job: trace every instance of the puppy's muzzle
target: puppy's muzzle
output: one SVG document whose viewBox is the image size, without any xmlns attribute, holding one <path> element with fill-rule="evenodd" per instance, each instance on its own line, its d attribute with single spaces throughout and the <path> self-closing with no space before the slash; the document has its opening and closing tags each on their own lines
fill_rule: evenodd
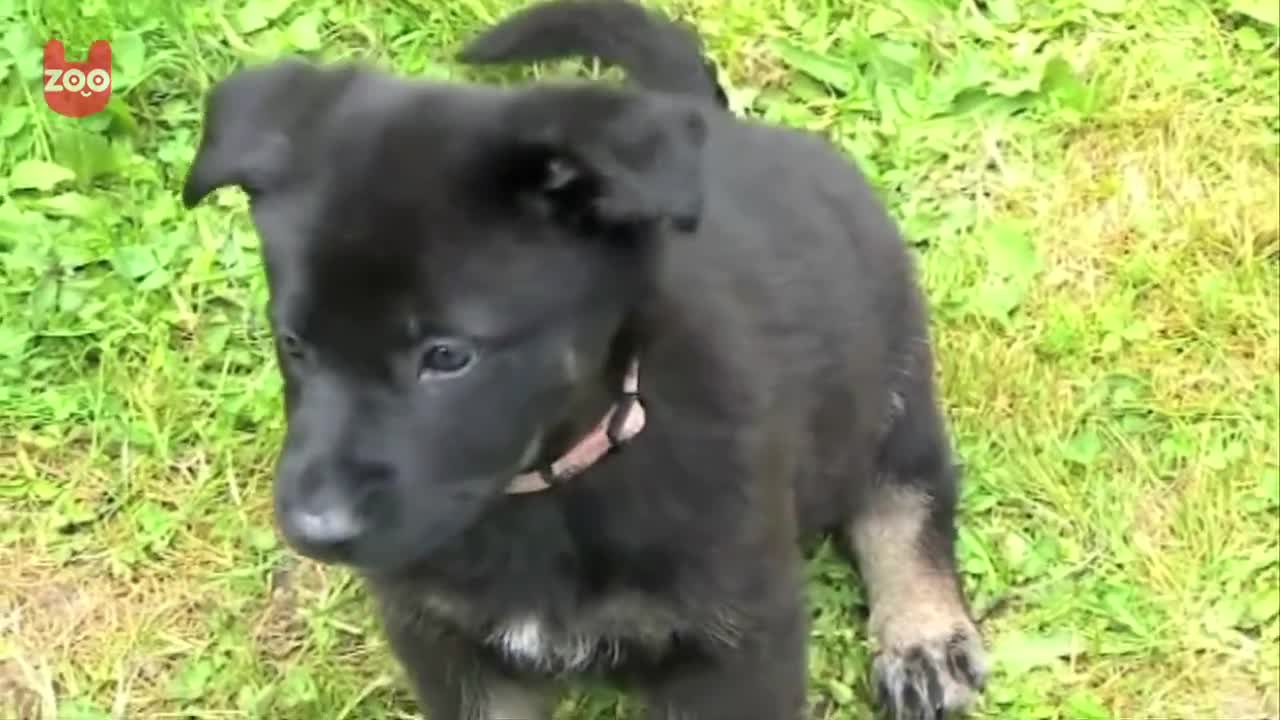
<svg viewBox="0 0 1280 720">
<path fill-rule="evenodd" d="M 287 493 L 280 500 L 277 507 L 278 522 L 286 540 L 302 554 L 320 561 L 339 562 L 349 559 L 353 550 L 366 536 L 371 528 L 370 523 L 360 512 L 358 504 L 329 473 L 320 470 L 307 472 L 300 485 L 309 489 L 301 492 Z"/>
</svg>

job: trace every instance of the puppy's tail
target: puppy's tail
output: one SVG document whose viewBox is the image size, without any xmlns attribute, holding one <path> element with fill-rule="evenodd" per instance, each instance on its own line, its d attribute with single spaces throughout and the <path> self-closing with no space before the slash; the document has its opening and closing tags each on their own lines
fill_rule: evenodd
<svg viewBox="0 0 1280 720">
<path fill-rule="evenodd" d="M 550 0 L 514 13 L 471 40 L 457 56 L 460 61 L 473 65 L 540 61 L 573 57 L 590 57 L 623 68 L 634 83 L 651 90 L 702 97 L 727 108 L 727 96 L 717 80 L 716 67 L 705 57 L 699 36 L 693 30 L 626 0 Z"/>
</svg>

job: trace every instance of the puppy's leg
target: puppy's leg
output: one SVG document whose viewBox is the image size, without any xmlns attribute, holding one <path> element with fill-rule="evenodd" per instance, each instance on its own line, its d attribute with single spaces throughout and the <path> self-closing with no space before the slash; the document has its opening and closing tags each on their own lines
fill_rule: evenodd
<svg viewBox="0 0 1280 720">
<path fill-rule="evenodd" d="M 807 677 L 807 618 L 801 603 L 778 614 L 775 621 L 761 628 L 761 632 L 742 637 L 738 650 L 674 667 L 669 676 L 648 691 L 648 719 L 653 720 L 799 720 L 805 716 Z"/>
<path fill-rule="evenodd" d="M 479 656 L 470 644 L 458 638 L 414 629 L 402 629 L 388 634 L 391 647 L 412 682 L 422 710 L 428 720 L 550 720 L 554 711 L 556 696 L 552 688 L 529 682 L 524 682 L 501 672 Z"/>
<path fill-rule="evenodd" d="M 934 720 L 947 711 L 966 711 L 984 684 L 987 672 L 981 638 L 970 614 L 955 565 L 954 546 L 957 481 L 930 383 L 916 379 L 894 401 L 898 411 L 880 449 L 877 472 L 869 484 L 861 488 L 858 506 L 848 531 L 870 602 L 870 633 L 878 645 L 873 667 L 874 687 L 881 710 L 893 720 Z"/>
</svg>

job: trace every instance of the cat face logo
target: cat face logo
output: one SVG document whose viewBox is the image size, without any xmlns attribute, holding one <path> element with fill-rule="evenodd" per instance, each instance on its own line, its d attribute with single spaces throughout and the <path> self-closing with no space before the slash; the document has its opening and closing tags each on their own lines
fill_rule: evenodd
<svg viewBox="0 0 1280 720">
<path fill-rule="evenodd" d="M 106 106 L 110 98 L 112 82 L 111 47 L 106 40 L 95 41 L 89 49 L 87 62 L 67 62 L 65 58 L 65 47 L 61 41 L 52 38 L 44 47 L 44 96 L 48 105 L 53 111 L 65 116 L 74 118 L 83 117 L 102 111 Z"/>
</svg>

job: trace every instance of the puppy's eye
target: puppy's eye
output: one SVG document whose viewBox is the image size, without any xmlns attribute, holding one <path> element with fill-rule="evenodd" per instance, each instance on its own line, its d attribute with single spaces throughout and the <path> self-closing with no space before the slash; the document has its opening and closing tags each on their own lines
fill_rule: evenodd
<svg viewBox="0 0 1280 720">
<path fill-rule="evenodd" d="M 301 340 L 295 334 L 288 332 L 281 332 L 279 339 L 281 348 L 285 355 L 295 360 L 302 359 L 305 353 L 305 349 Z"/>
<path fill-rule="evenodd" d="M 419 377 L 424 380 L 436 377 L 457 374 L 466 368 L 473 360 L 476 352 L 467 344 L 454 340 L 436 340 L 431 343 L 422 356 Z"/>
</svg>

